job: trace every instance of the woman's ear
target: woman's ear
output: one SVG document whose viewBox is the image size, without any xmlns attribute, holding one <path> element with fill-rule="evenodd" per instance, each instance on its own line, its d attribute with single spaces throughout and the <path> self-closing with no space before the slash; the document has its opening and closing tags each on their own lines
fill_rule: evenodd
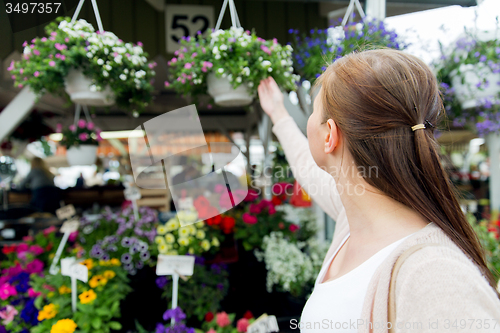
<svg viewBox="0 0 500 333">
<path fill-rule="evenodd" d="M 328 119 L 327 124 L 326 122 L 327 128 L 327 134 L 325 138 L 325 154 L 329 154 L 333 152 L 337 146 L 339 141 L 338 133 L 338 129 L 335 123 L 332 119 Z"/>
</svg>

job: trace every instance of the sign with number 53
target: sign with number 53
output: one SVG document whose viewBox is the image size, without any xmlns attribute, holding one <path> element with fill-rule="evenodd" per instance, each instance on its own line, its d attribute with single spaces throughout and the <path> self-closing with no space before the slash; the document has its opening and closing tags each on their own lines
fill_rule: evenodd
<svg viewBox="0 0 500 333">
<path fill-rule="evenodd" d="M 210 33 L 210 29 L 214 29 L 214 10 L 212 6 L 186 5 L 167 5 L 165 9 L 166 35 L 166 49 L 167 53 L 173 53 L 179 49 L 179 40 L 184 36 L 195 36 L 199 30 L 203 34 Z"/>
</svg>

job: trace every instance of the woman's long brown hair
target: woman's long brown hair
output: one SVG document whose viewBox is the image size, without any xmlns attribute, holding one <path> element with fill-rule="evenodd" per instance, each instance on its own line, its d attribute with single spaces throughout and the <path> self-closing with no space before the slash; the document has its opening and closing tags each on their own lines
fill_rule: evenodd
<svg viewBox="0 0 500 333">
<path fill-rule="evenodd" d="M 434 136 L 434 128 L 443 115 L 443 106 L 436 79 L 428 66 L 417 58 L 399 51 L 385 49 L 366 51 L 345 56 L 331 64 L 317 81 L 322 87 L 321 95 L 325 118 L 334 120 L 343 135 L 344 141 L 358 168 L 366 170 L 374 166 L 378 168 L 377 177 L 365 177 L 365 181 L 388 196 L 420 213 L 423 217 L 439 226 L 446 234 L 479 268 L 496 292 L 496 284 L 493 275 L 487 267 L 484 253 L 477 236 L 462 211 L 457 198 L 456 191 L 440 162 L 438 144 Z M 411 127 L 418 124 L 425 124 L 426 128 L 412 131 Z"/>
</svg>

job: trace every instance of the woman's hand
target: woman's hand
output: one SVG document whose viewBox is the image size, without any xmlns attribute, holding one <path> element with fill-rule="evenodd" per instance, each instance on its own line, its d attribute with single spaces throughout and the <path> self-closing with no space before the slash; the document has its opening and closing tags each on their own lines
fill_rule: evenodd
<svg viewBox="0 0 500 333">
<path fill-rule="evenodd" d="M 274 124 L 283 117 L 288 116 L 288 112 L 284 106 L 283 99 L 283 95 L 278 86 L 272 77 L 268 77 L 268 78 L 261 81 L 258 88 L 258 92 L 261 106 L 265 113 L 268 114 Z"/>
</svg>

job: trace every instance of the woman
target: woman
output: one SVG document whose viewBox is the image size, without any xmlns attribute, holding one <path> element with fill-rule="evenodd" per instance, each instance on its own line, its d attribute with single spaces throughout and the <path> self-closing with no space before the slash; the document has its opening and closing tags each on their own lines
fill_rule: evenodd
<svg viewBox="0 0 500 333">
<path fill-rule="evenodd" d="M 493 277 L 486 266 L 483 251 L 476 236 L 461 210 L 453 189 L 439 160 L 438 146 L 432 132 L 444 110 L 436 79 L 429 68 L 417 58 L 395 50 L 372 50 L 343 57 L 328 67 L 318 80 L 317 86 L 321 86 L 307 125 L 307 140 L 284 108 L 282 92 L 271 78 L 262 81 L 258 90 L 262 108 L 272 118 L 274 132 L 280 141 L 296 178 L 308 193 L 336 222 L 334 237 L 313 291 L 296 326 L 304 332 L 386 332 L 391 327 L 397 332 L 500 332 L 500 302 Z M 416 244 L 428 245 L 408 256 L 400 268 L 395 285 L 395 319 L 389 324 L 387 318 L 390 280 L 393 266 L 400 255 Z"/>
<path fill-rule="evenodd" d="M 22 188 L 29 187 L 32 192 L 32 198 L 30 204 L 39 211 L 48 212 L 53 212 L 60 207 L 60 194 L 58 189 L 54 185 L 54 176 L 48 169 L 44 161 L 38 157 L 34 157 L 31 161 L 31 169 L 25 179 L 21 182 L 20 187 Z"/>
</svg>

